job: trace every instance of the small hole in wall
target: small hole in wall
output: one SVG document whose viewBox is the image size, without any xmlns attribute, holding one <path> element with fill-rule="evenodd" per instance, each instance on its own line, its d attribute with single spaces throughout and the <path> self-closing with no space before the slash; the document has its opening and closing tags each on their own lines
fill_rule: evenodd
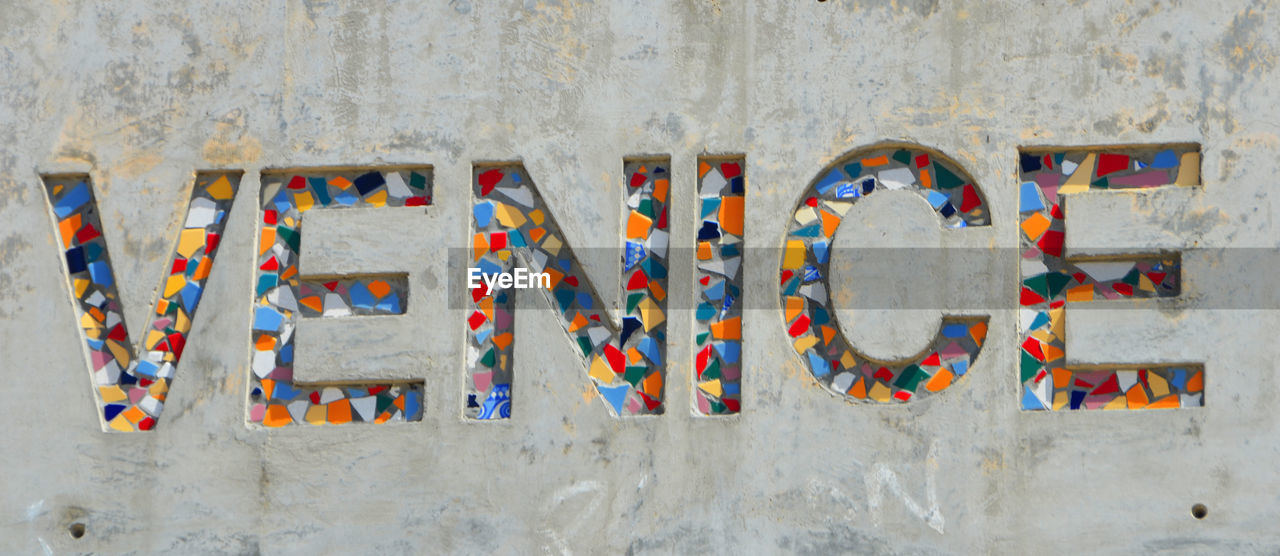
<svg viewBox="0 0 1280 556">
<path fill-rule="evenodd" d="M 68 532 L 70 536 L 74 539 L 78 539 L 83 537 L 86 531 L 86 528 L 84 524 L 79 522 L 75 522 L 68 526 Z"/>
<path fill-rule="evenodd" d="M 1207 514 L 1207 507 L 1203 504 L 1197 503 L 1192 506 L 1191 511 L 1194 518 L 1198 519 L 1204 519 Z"/>
</svg>

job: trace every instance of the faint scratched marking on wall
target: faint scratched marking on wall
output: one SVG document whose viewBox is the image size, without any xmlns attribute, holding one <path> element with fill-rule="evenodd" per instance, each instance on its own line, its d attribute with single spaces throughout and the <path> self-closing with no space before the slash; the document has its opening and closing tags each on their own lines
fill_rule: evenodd
<svg viewBox="0 0 1280 556">
<path fill-rule="evenodd" d="M 870 465 L 855 459 L 847 460 L 836 466 L 828 468 L 808 478 L 803 493 L 806 504 L 814 511 L 823 513 L 823 520 L 829 523 L 854 523 L 858 518 L 860 510 L 864 510 L 872 523 L 878 527 L 882 525 L 887 506 L 893 508 L 895 500 L 909 514 L 940 534 L 945 534 L 945 520 L 938 501 L 937 473 L 939 468 L 939 443 L 935 440 L 930 443 L 923 465 L 923 485 L 924 505 L 907 492 L 909 488 L 920 485 L 919 480 L 908 480 L 904 487 L 901 473 L 882 461 Z M 850 484 L 848 480 L 858 481 Z"/>
<path fill-rule="evenodd" d="M 588 480 L 569 485 L 556 490 L 544 508 L 545 525 L 541 530 L 551 542 L 543 545 L 544 551 L 555 550 L 562 554 L 573 554 L 570 541 L 577 537 L 584 527 L 594 522 L 602 515 L 599 511 L 606 498 L 606 483 L 596 480 Z M 580 499 L 578 506 L 575 510 L 575 501 Z"/>
<path fill-rule="evenodd" d="M 908 511 L 940 534 L 944 533 L 945 520 L 941 513 L 937 495 L 938 446 L 936 440 L 931 443 L 924 463 L 926 507 L 920 504 L 906 493 L 899 480 L 899 475 L 883 463 L 877 463 L 873 469 L 864 472 L 864 479 L 867 489 L 869 510 L 874 520 L 878 519 L 878 510 L 883 502 L 885 488 L 900 500 Z"/>
</svg>

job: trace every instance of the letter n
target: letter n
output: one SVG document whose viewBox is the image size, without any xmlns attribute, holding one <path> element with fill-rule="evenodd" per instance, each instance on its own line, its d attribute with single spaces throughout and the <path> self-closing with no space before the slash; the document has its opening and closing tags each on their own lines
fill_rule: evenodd
<svg viewBox="0 0 1280 556">
<path fill-rule="evenodd" d="M 550 274 L 551 288 L 542 290 L 580 354 L 587 374 L 614 416 L 663 413 L 668 227 L 669 164 L 667 160 L 637 160 L 624 162 L 625 211 L 621 263 L 625 305 L 619 322 L 609 314 L 523 165 L 515 164 L 474 168 L 474 188 L 472 264 L 487 275 L 511 270 L 518 256 L 531 271 Z M 465 414 L 472 419 L 509 418 L 511 410 L 514 328 L 514 296 L 512 291 L 482 287 L 471 290 L 468 330 L 469 378 Z"/>
<path fill-rule="evenodd" d="M 52 211 L 58 240 L 62 246 L 70 293 L 78 315 L 103 430 L 125 432 L 152 430 L 160 417 L 166 396 L 182 355 L 205 284 L 209 276 L 231 205 L 240 182 L 240 172 L 198 172 L 182 226 L 152 315 L 142 334 L 141 348 L 136 350 L 126 327 L 94 192 L 88 175 L 44 175 L 45 188 Z"/>
</svg>

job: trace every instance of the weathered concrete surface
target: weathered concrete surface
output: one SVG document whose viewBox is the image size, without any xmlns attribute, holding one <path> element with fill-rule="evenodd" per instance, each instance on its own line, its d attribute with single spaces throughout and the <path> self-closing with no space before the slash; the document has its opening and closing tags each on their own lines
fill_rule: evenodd
<svg viewBox="0 0 1280 556">
<path fill-rule="evenodd" d="M 515 416 L 509 423 L 464 423 L 460 416 L 463 313 L 443 307 L 446 248 L 465 245 L 472 161 L 523 159 L 575 245 L 615 245 L 624 155 L 671 154 L 675 189 L 674 239 L 693 238 L 693 183 L 698 153 L 748 153 L 748 244 L 779 246 L 790 208 L 818 169 L 851 148 L 884 140 L 911 141 L 942 149 L 975 175 L 995 210 L 993 227 L 964 232 L 972 245 L 1016 246 L 1016 147 L 1190 141 L 1203 144 L 1205 187 L 1188 200 L 1144 199 L 1138 212 L 1115 200 L 1116 219 L 1073 210 L 1071 230 L 1146 229 L 1153 241 L 1178 241 L 1157 228 L 1163 220 L 1188 218 L 1185 241 L 1207 246 L 1276 247 L 1279 206 L 1274 191 L 1280 145 L 1280 16 L 1273 2 L 1075 3 L 1062 7 L 1018 2 L 488 2 L 456 0 L 447 3 L 211 2 L 200 6 L 25 2 L 0 11 L 0 358 L 8 385 L 1 390 L 0 552 L 529 552 L 1079 552 L 1276 552 L 1280 503 L 1276 312 L 1187 310 L 1126 313 L 1115 332 L 1099 333 L 1107 314 L 1090 310 L 1068 357 L 1202 357 L 1208 373 L 1206 408 L 1127 413 L 1030 414 L 1017 411 L 1016 313 L 996 310 L 986 348 L 966 381 L 924 403 L 882 408 L 850 405 L 819 388 L 792 354 L 776 310 L 748 311 L 744 413 L 733 419 L 694 419 L 688 408 L 691 316 L 671 320 L 669 413 L 661 418 L 618 421 L 590 396 L 580 361 L 548 311 L 520 314 Z M 253 222 L 259 170 L 266 168 L 424 162 L 435 166 L 436 201 L 412 230 L 426 253 L 408 269 L 413 302 L 405 317 L 359 326 L 402 338 L 414 326 L 423 340 L 399 374 L 427 379 L 427 412 L 421 424 L 265 431 L 244 426 Z M 144 325 L 196 168 L 242 168 L 247 174 L 158 432 L 134 435 L 101 434 L 38 173 L 70 169 L 92 173 L 130 327 Z M 777 260 L 761 254 L 747 261 L 747 296 L 775 297 Z M 1189 260 L 1188 286 L 1248 297 L 1275 283 L 1272 275 L 1199 285 Z M 616 262 L 589 259 L 590 275 L 607 299 L 618 297 Z M 675 262 L 671 296 L 691 297 L 691 261 Z M 958 275 L 956 281 L 982 288 L 989 274 L 1017 276 L 1012 264 Z M 853 336 L 858 345 L 895 345 L 865 330 Z M 1208 505 L 1207 519 L 1191 518 L 1192 503 Z M 86 524 L 81 540 L 66 533 L 72 521 Z"/>
</svg>

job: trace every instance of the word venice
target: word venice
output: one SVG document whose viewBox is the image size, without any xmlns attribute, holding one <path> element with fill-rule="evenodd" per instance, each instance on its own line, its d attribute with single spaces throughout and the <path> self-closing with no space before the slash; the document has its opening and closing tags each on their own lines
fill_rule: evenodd
<svg viewBox="0 0 1280 556">
<path fill-rule="evenodd" d="M 667 361 L 669 159 L 624 160 L 625 218 L 622 285 L 626 303 L 619 320 L 604 306 L 534 182 L 519 162 L 473 167 L 467 338 L 465 416 L 469 419 L 505 419 L 511 416 L 515 288 L 540 288 L 580 355 L 595 390 L 614 416 L 663 414 Z M 1021 406 L 1022 410 L 1179 408 L 1203 406 L 1203 365 L 1191 364 L 1120 368 L 1074 367 L 1065 363 L 1065 305 L 1082 301 L 1171 297 L 1179 294 L 1180 262 L 1178 254 L 1141 257 L 1125 262 L 1065 258 L 1063 199 L 1081 191 L 1200 185 L 1200 146 L 1184 145 L 1023 149 L 1019 154 Z M 252 359 L 247 404 L 249 425 L 270 427 L 422 420 L 424 380 L 313 384 L 294 381 L 294 333 L 300 318 L 404 314 L 409 285 L 404 274 L 315 277 L 298 274 L 304 214 L 315 211 L 432 205 L 433 173 L 430 166 L 397 166 L 350 171 L 324 170 L 262 173 L 251 332 Z M 914 192 L 926 200 L 949 230 L 992 224 L 982 189 L 958 163 L 935 151 L 914 145 L 880 144 L 851 151 L 823 169 L 798 197 L 781 246 L 777 293 L 790 343 L 813 377 L 833 393 L 859 403 L 907 403 L 942 392 L 969 373 L 987 338 L 987 317 L 945 316 L 929 347 L 909 361 L 878 362 L 859 353 L 842 333 L 829 295 L 830 255 L 838 225 L 857 201 L 884 189 Z M 126 328 L 94 191 L 88 175 L 43 175 L 58 240 L 64 250 L 69 290 L 77 310 L 103 430 L 129 432 L 154 429 L 175 375 L 240 182 L 241 171 L 199 171 L 161 294 L 137 350 Z M 693 411 L 701 415 L 726 415 L 741 412 L 743 248 L 746 194 L 745 157 L 705 157 L 698 161 L 694 334 Z M 514 267 L 518 255 L 530 268 Z"/>
</svg>

